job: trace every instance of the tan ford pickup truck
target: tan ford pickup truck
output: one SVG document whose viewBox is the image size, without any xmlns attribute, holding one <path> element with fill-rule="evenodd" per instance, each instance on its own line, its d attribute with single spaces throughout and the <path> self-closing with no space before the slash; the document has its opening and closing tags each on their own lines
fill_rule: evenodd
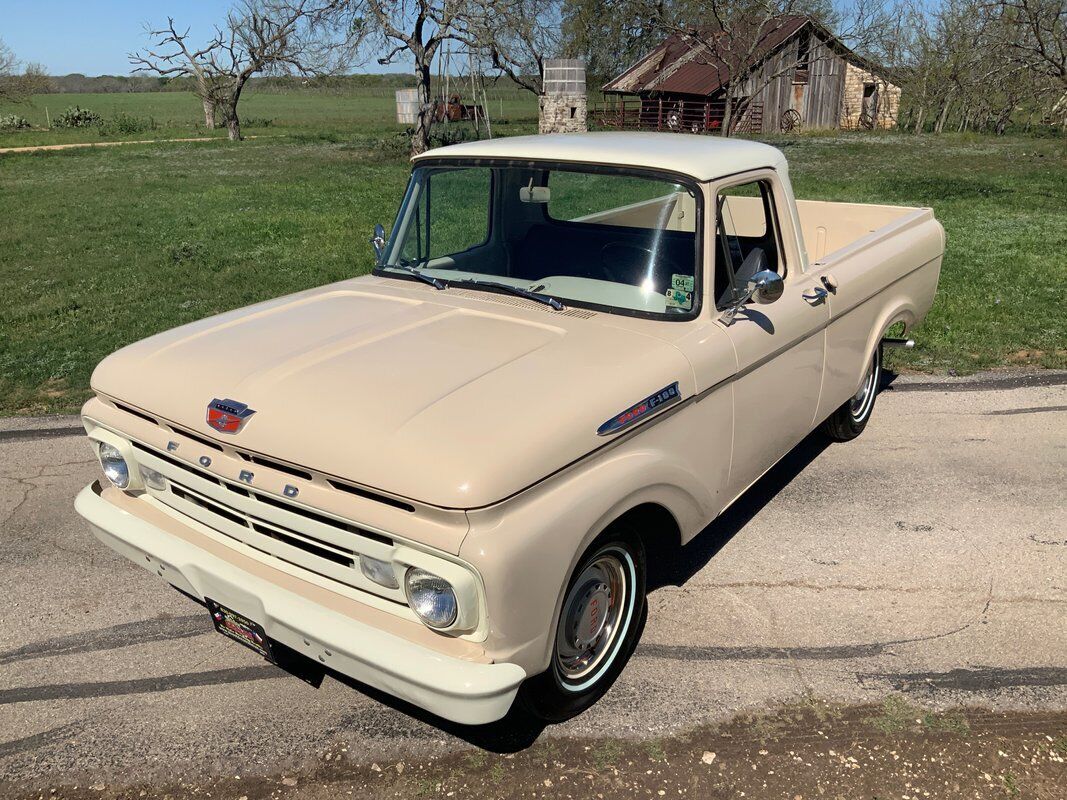
<svg viewBox="0 0 1067 800">
<path fill-rule="evenodd" d="M 374 273 L 255 305 L 165 332 L 124 348 L 98 365 L 82 416 L 106 477 L 78 494 L 76 508 L 104 543 L 207 606 L 218 630 L 272 660 L 342 673 L 456 722 L 483 723 L 499 719 L 516 703 L 547 720 L 564 719 L 590 706 L 615 679 L 634 650 L 643 623 L 647 561 L 690 540 L 816 427 L 838 441 L 857 437 L 872 415 L 887 329 L 921 322 L 935 296 L 945 239 L 930 209 L 794 200 L 783 153 L 763 144 L 686 135 L 605 133 L 499 139 L 447 147 L 418 156 L 392 232 L 376 229 Z"/>
</svg>

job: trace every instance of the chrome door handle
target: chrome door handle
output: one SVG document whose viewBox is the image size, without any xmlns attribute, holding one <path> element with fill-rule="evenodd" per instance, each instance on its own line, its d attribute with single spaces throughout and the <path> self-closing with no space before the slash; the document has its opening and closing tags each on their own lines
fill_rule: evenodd
<svg viewBox="0 0 1067 800">
<path fill-rule="evenodd" d="M 814 287 L 811 294 L 803 294 L 802 297 L 812 305 L 816 305 L 824 301 L 828 294 L 827 290 L 821 287 Z"/>
</svg>

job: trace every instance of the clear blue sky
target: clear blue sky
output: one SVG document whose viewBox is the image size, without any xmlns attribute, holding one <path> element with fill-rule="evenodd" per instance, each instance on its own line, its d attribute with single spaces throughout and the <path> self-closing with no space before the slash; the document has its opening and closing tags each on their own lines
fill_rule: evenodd
<svg viewBox="0 0 1067 800">
<path fill-rule="evenodd" d="M 160 26 L 165 24 L 168 15 L 173 16 L 179 29 L 190 27 L 192 41 L 206 39 L 211 33 L 213 25 L 223 20 L 230 4 L 224 0 L 170 0 L 163 2 L 143 0 L 0 0 L 0 37 L 22 62 L 40 62 L 50 74 L 82 73 L 90 76 L 103 74 L 126 75 L 132 70 L 125 55 L 146 45 L 145 25 Z M 359 71 L 406 71 L 404 63 L 380 68 L 373 59 Z"/>
</svg>

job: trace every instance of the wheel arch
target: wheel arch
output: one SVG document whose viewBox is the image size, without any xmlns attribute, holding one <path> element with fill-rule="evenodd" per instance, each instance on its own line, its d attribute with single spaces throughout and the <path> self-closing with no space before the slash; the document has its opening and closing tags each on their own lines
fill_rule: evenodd
<svg viewBox="0 0 1067 800">
<path fill-rule="evenodd" d="M 472 526 L 459 555 L 483 574 L 492 629 L 486 646 L 495 656 L 521 665 L 532 675 L 546 668 L 551 654 L 551 636 L 575 568 L 593 543 L 614 524 L 632 522 L 648 552 L 655 554 L 661 547 L 672 549 L 702 529 L 718 510 L 718 491 L 704 484 L 695 473 L 694 464 L 672 457 L 660 447 L 633 443 L 547 483 L 505 505 L 468 514 Z"/>
<path fill-rule="evenodd" d="M 648 553 L 651 545 L 660 544 L 671 548 L 681 546 L 682 542 L 682 533 L 681 528 L 673 512 L 666 506 L 656 501 L 645 501 L 627 511 L 608 525 L 606 529 L 618 524 L 629 524 L 635 530 Z"/>
<path fill-rule="evenodd" d="M 906 300 L 901 299 L 896 302 L 886 306 L 879 315 L 871 329 L 865 351 L 865 357 L 862 362 L 860 372 L 855 378 L 855 384 L 859 386 L 866 368 L 886 334 L 895 325 L 903 322 L 905 335 L 909 332 L 915 324 L 917 319 L 916 310 L 913 304 Z"/>
</svg>

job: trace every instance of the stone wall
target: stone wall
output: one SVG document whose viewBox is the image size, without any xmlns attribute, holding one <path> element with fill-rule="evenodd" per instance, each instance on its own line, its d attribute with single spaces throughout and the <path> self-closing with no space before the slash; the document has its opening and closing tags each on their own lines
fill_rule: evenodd
<svg viewBox="0 0 1067 800">
<path fill-rule="evenodd" d="M 861 127 L 860 119 L 863 109 L 864 84 L 874 83 L 877 87 L 878 99 L 878 116 L 874 126 L 881 128 L 892 128 L 896 127 L 900 104 L 901 88 L 851 63 L 846 63 L 845 82 L 840 122 L 840 126 L 845 129 L 856 129 Z"/>
<path fill-rule="evenodd" d="M 541 95 L 539 103 L 539 133 L 543 134 L 552 133 L 562 133 L 585 132 L 587 128 L 587 98 L 584 94 L 551 94 Z"/>
</svg>

